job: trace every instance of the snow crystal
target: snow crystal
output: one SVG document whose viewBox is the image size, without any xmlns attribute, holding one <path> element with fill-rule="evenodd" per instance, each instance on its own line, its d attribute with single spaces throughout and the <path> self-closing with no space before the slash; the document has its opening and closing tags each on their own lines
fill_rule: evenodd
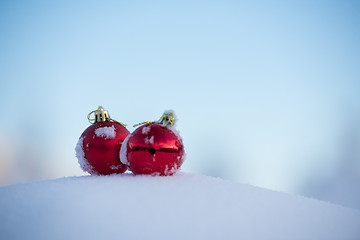
<svg viewBox="0 0 360 240">
<path fill-rule="evenodd" d="M 175 173 L 179 170 L 181 169 L 179 168 L 178 170 L 177 164 L 174 164 L 174 165 L 170 170 L 167 164 L 164 172 L 165 174 L 166 175 L 171 175 Z"/>
<path fill-rule="evenodd" d="M 81 137 L 78 141 L 75 149 L 76 153 L 76 156 L 78 160 L 78 162 L 82 170 L 89 173 L 93 173 L 93 168 L 89 163 L 87 159 L 85 158 L 85 154 L 83 146 L 83 142 L 85 138 L 86 137 Z"/>
<path fill-rule="evenodd" d="M 117 170 L 121 168 L 123 166 L 121 165 L 112 165 L 111 164 L 110 169 L 115 170 Z"/>
<path fill-rule="evenodd" d="M 106 139 L 110 139 L 115 138 L 116 134 L 114 126 L 110 126 L 112 127 L 104 127 L 98 128 L 95 130 L 95 134 L 99 137 L 102 137 Z"/>
<path fill-rule="evenodd" d="M 120 156 L 120 160 L 123 164 L 128 165 L 129 165 L 127 158 L 127 144 L 129 139 L 131 135 L 130 133 L 125 139 L 122 144 L 119 155 Z"/>
<path fill-rule="evenodd" d="M 161 176 L 160 172 L 154 172 L 150 174 L 150 175 L 154 177 L 159 176 Z"/>
<path fill-rule="evenodd" d="M 144 139 L 146 145 L 147 144 L 154 144 L 154 136 L 149 137 L 151 138 L 147 137 Z"/>
<path fill-rule="evenodd" d="M 142 134 L 148 134 L 150 132 L 151 128 L 151 126 L 145 126 L 147 127 L 143 127 L 142 130 Z"/>
</svg>

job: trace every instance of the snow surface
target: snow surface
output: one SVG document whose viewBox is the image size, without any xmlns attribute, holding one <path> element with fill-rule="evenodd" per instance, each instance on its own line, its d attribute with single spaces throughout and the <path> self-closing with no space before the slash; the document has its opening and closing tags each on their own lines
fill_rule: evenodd
<svg viewBox="0 0 360 240">
<path fill-rule="evenodd" d="M 137 176 L 130 174 L 103 176 L 91 176 L 73 177 L 0 187 L 0 239 L 167 239 L 249 239 L 253 240 L 290 239 L 321 239 L 332 240 L 360 239 L 360 212 L 324 202 L 236 183 L 215 178 L 184 173 L 178 173 L 170 177 Z"/>
<path fill-rule="evenodd" d="M 110 126 L 112 127 L 104 127 L 98 128 L 95 130 L 95 134 L 99 137 L 102 137 L 106 139 L 112 139 L 116 137 L 116 134 L 114 126 Z"/>
</svg>

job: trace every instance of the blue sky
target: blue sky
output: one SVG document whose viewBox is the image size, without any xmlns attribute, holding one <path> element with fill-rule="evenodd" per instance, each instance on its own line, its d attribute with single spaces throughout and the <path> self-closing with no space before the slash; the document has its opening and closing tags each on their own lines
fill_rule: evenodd
<svg viewBox="0 0 360 240">
<path fill-rule="evenodd" d="M 0 136 L 9 145 L 8 154 L 12 156 L 12 170 L 18 174 L 12 181 L 76 175 L 82 174 L 74 154 L 74 147 L 83 130 L 89 125 L 86 118 L 87 113 L 102 105 L 108 110 L 113 118 L 131 125 L 143 121 L 158 119 L 165 109 L 174 109 L 179 118 L 178 127 L 183 137 L 188 157 L 183 167 L 184 171 L 208 174 L 287 192 L 298 192 L 312 176 L 327 176 L 334 172 L 339 164 L 343 133 L 348 131 L 348 126 L 359 119 L 360 61 L 360 32 L 359 3 L 355 1 L 238 1 L 65 1 L 58 2 L 37 1 L 1 1 L 0 9 L 0 105 L 5 113 L 1 119 Z M 36 166 L 36 173 L 22 178 L 27 165 Z M 31 161 L 27 159 L 29 148 L 33 153 Z"/>
</svg>

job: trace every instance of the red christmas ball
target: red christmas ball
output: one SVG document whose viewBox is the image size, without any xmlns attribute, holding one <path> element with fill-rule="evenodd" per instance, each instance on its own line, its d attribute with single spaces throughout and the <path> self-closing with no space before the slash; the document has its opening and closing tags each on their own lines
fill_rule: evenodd
<svg viewBox="0 0 360 240">
<path fill-rule="evenodd" d="M 106 121 L 102 122 L 97 122 L 87 128 L 80 137 L 76 147 L 76 155 L 82 170 L 94 175 L 107 175 L 115 173 L 122 173 L 127 170 L 127 166 L 120 161 L 119 152 L 124 139 L 129 135 L 129 131 L 119 123 L 110 121 Z"/>
<path fill-rule="evenodd" d="M 165 126 L 157 122 L 144 125 L 138 128 L 132 133 L 128 137 L 125 141 L 121 150 L 121 160 L 128 165 L 130 170 L 135 174 L 145 174 L 166 176 L 167 175 L 171 175 L 177 172 L 180 168 L 184 160 L 185 155 L 183 143 L 181 138 L 174 128 L 171 126 Z"/>
</svg>

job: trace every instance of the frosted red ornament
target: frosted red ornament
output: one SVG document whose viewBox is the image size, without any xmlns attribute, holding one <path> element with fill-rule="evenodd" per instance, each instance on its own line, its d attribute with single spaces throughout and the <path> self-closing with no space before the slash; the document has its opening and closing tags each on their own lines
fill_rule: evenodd
<svg viewBox="0 0 360 240">
<path fill-rule="evenodd" d="M 108 112 L 100 106 L 98 109 L 92 112 L 88 116 L 88 118 L 93 124 L 86 129 L 80 137 L 76 147 L 76 155 L 82 170 L 93 175 L 107 175 L 115 173 L 122 173 L 127 170 L 127 166 L 120 161 L 119 154 L 121 146 L 124 140 L 129 134 L 129 133 L 124 124 L 115 121 L 110 118 Z M 89 119 L 93 112 L 95 115 L 95 119 Z"/>
<path fill-rule="evenodd" d="M 179 170 L 185 159 L 185 154 L 182 139 L 174 127 L 175 117 L 173 112 L 165 112 L 161 119 L 157 122 L 147 122 L 138 128 L 126 138 L 121 149 L 120 157 L 122 162 L 128 165 L 130 170 L 135 174 L 145 174 L 166 176 L 174 174 Z"/>
</svg>

